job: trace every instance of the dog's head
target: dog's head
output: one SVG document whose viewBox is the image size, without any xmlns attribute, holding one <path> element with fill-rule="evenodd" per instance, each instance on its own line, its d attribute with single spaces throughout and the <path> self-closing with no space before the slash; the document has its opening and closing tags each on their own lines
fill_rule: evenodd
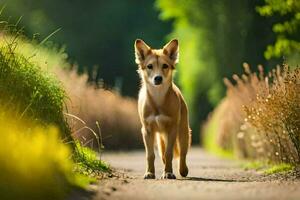
<svg viewBox="0 0 300 200">
<path fill-rule="evenodd" d="M 139 67 L 138 71 L 143 81 L 154 86 L 159 86 L 165 83 L 170 83 L 172 80 L 172 73 L 175 68 L 175 65 L 178 61 L 179 53 L 179 49 L 178 40 L 172 40 L 161 49 L 153 49 L 146 44 L 143 40 L 137 39 L 135 42 L 135 60 Z"/>
</svg>

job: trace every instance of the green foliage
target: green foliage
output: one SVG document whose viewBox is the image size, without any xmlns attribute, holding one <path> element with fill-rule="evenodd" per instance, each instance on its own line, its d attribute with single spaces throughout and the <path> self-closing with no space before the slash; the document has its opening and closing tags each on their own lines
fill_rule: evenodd
<svg viewBox="0 0 300 200">
<path fill-rule="evenodd" d="M 20 50 L 16 50 L 18 45 L 17 39 L 12 37 L 10 40 L 1 35 L 0 42 L 0 94 L 1 92 L 0 104 L 6 109 L 14 108 L 16 116 L 16 118 L 29 118 L 37 123 L 41 123 L 47 125 L 52 124 L 57 126 L 60 130 L 64 139 L 70 140 L 70 130 L 63 114 L 63 109 L 65 96 L 65 92 L 62 88 L 61 83 L 48 72 L 41 69 L 38 62 L 31 62 Z"/>
<path fill-rule="evenodd" d="M 294 170 L 295 167 L 293 165 L 284 163 L 279 164 L 275 165 L 269 167 L 268 169 L 264 170 L 264 173 L 271 175 L 270 174 L 282 173 L 286 173 L 290 171 Z"/>
<path fill-rule="evenodd" d="M 265 57 L 268 59 L 275 57 L 287 56 L 287 59 L 294 54 L 298 54 L 298 59 L 299 61 L 300 45 L 300 35 L 299 37 L 300 29 L 300 2 L 297 0 L 265 0 L 265 5 L 257 7 L 257 11 L 263 16 L 268 17 L 273 17 L 275 22 L 273 25 L 273 30 L 276 35 L 276 42 L 272 45 L 268 45 L 267 49 L 265 52 Z"/>
<path fill-rule="evenodd" d="M 108 164 L 103 161 L 98 159 L 98 155 L 92 150 L 88 148 L 83 146 L 77 141 L 76 144 L 76 148 L 73 154 L 73 159 L 76 163 L 76 167 L 75 171 L 76 171 L 82 174 L 90 176 L 96 176 L 100 173 L 105 172 L 109 172 L 110 168 Z"/>
<path fill-rule="evenodd" d="M 48 127 L 33 125 L 27 120 L 12 119 L 13 115 L 0 109 L 0 159 L 1 163 L 0 168 L 0 192 L 2 200 L 19 199 L 29 200 L 40 199 L 64 199 L 73 186 L 78 185 L 81 181 L 72 171 L 74 166 L 72 160 L 70 160 L 71 151 L 68 146 L 62 143 L 58 135 L 58 130 L 52 127 Z"/>
<path fill-rule="evenodd" d="M 287 163 L 274 164 L 261 161 L 251 161 L 249 162 L 243 162 L 241 166 L 246 169 L 252 169 L 263 172 L 264 174 L 269 175 L 280 173 L 287 173 L 294 170 L 295 168 L 296 167 L 292 165 Z"/>
</svg>

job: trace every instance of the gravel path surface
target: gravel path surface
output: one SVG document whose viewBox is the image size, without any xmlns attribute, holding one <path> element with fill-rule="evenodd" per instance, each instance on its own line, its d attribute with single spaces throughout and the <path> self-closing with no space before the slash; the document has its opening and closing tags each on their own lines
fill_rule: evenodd
<svg viewBox="0 0 300 200">
<path fill-rule="evenodd" d="M 163 167 L 160 158 L 156 155 L 156 180 L 143 180 L 145 164 L 145 156 L 143 151 L 125 152 L 115 153 L 117 152 L 105 152 L 101 157 L 112 165 L 117 171 L 118 175 L 113 177 L 104 179 L 100 181 L 94 200 L 126 199 L 131 200 L 140 199 L 145 200 L 150 199 L 157 200 L 162 199 L 166 200 L 171 199 L 199 199 L 203 200 L 207 199 L 211 200 L 216 199 L 231 199 L 244 199 L 281 200 L 285 199 L 292 200 L 300 200 L 300 180 L 283 180 L 267 177 L 253 170 L 246 170 L 240 167 L 240 164 L 235 161 L 222 159 L 218 158 L 207 153 L 199 148 L 192 148 L 188 155 L 188 164 L 190 171 L 188 178 L 182 178 L 177 174 L 177 180 L 162 180 L 158 179 L 162 173 Z M 174 162 L 174 169 L 177 173 L 177 163 Z"/>
</svg>

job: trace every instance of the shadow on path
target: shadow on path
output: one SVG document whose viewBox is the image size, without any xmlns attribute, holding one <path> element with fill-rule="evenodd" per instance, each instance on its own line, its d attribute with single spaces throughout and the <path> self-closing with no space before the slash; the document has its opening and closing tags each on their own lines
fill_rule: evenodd
<svg viewBox="0 0 300 200">
<path fill-rule="evenodd" d="M 177 180 L 186 181 L 196 181 L 211 182 L 252 182 L 252 180 L 244 180 L 228 179 L 224 179 L 210 178 L 194 177 L 187 177 L 183 179 L 179 179 Z"/>
</svg>

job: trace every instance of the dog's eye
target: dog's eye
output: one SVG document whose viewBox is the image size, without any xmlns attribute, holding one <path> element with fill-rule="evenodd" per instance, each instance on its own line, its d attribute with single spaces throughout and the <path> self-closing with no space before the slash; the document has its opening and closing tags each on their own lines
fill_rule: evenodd
<svg viewBox="0 0 300 200">
<path fill-rule="evenodd" d="M 150 65 L 147 65 L 148 70 L 149 69 L 153 69 L 153 65 L 152 64 L 148 64 Z"/>
<path fill-rule="evenodd" d="M 163 64 L 162 68 L 163 66 L 163 69 L 167 69 L 168 67 L 168 65 L 167 64 Z"/>
</svg>

